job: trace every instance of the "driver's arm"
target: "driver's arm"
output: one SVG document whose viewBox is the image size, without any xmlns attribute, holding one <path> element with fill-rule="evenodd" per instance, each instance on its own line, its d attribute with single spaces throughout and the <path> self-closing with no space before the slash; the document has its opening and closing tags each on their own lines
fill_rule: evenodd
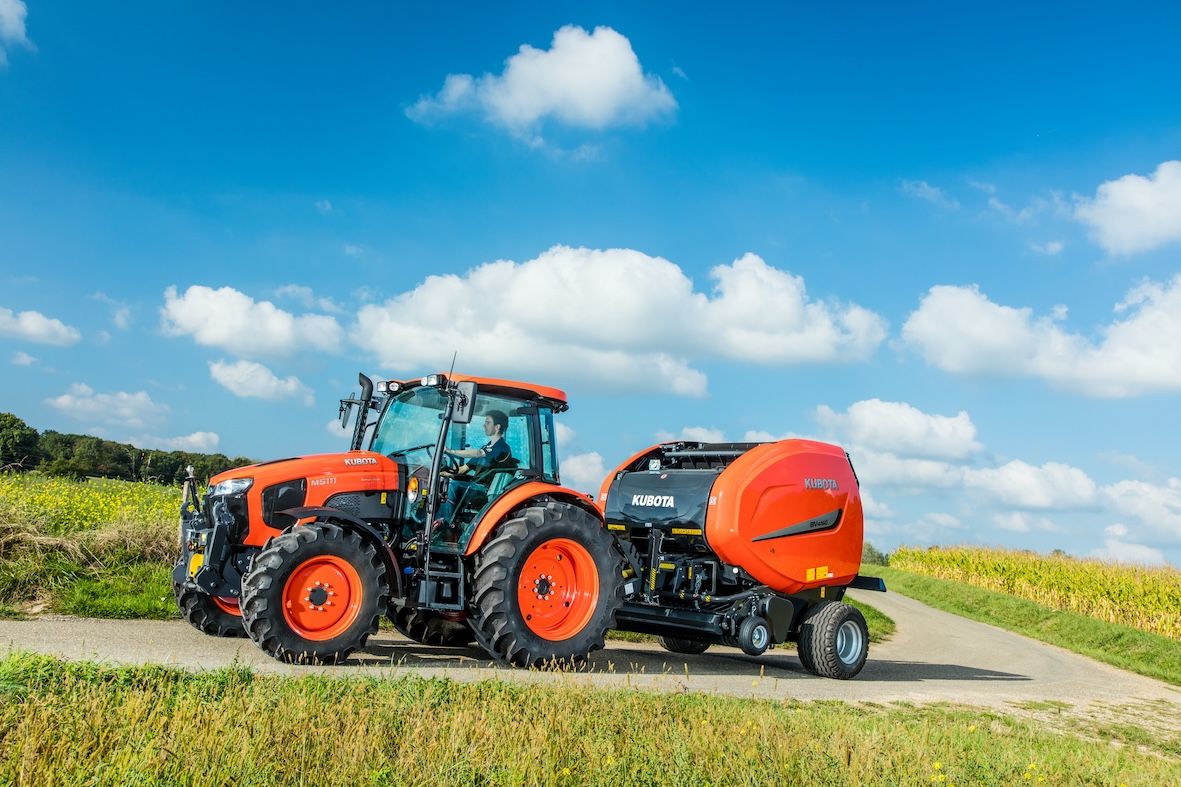
<svg viewBox="0 0 1181 787">
<path fill-rule="evenodd" d="M 452 456 L 466 458 L 475 458 L 483 455 L 483 451 L 480 449 L 445 449 L 445 453 Z"/>
</svg>

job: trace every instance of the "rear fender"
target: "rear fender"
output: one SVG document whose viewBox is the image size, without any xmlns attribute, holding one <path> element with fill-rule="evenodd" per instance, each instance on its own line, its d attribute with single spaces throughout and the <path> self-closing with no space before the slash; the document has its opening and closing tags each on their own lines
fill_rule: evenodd
<svg viewBox="0 0 1181 787">
<path fill-rule="evenodd" d="M 498 525 L 516 508 L 536 498 L 545 497 L 578 506 L 591 514 L 602 523 L 602 514 L 590 499 L 584 494 L 563 486 L 537 481 L 531 481 L 509 489 L 488 509 L 475 528 L 464 552 L 465 557 L 470 556 L 477 552 L 490 537 Z"/>
<path fill-rule="evenodd" d="M 299 521 L 291 527 L 299 527 L 304 520 L 310 519 L 329 522 L 356 533 L 374 546 L 379 557 L 385 565 L 388 572 L 393 578 L 391 583 L 397 597 L 403 597 L 402 574 L 396 557 L 377 528 L 361 519 L 335 508 L 327 507 L 304 506 L 285 510 L 279 513 L 290 516 Z"/>
</svg>

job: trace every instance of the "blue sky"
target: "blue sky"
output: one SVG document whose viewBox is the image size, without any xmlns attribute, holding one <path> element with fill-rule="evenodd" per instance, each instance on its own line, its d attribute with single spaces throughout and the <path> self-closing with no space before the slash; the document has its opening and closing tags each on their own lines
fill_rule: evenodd
<svg viewBox="0 0 1181 787">
<path fill-rule="evenodd" d="M 526 4 L 493 13 L 478 5 L 438 8 L 291 3 L 279 13 L 232 4 L 96 6 L 0 0 L 0 405 L 37 427 L 262 457 L 335 449 L 344 441 L 325 427 L 358 372 L 407 377 L 446 365 L 455 348 L 466 371 L 538 380 L 570 391 L 565 475 L 584 486 L 657 435 L 816 435 L 848 446 L 872 500 L 869 535 L 876 544 L 974 542 L 1181 564 L 1181 465 L 1176 450 L 1181 373 L 1181 71 L 1175 5 L 1057 5 L 752 7 L 719 11 L 680 4 Z"/>
</svg>

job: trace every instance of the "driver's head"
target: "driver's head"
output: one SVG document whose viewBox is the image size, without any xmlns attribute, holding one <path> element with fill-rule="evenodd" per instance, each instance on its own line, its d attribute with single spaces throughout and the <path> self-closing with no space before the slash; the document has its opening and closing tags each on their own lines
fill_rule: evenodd
<svg viewBox="0 0 1181 787">
<path fill-rule="evenodd" d="M 485 434 L 489 437 L 494 437 L 503 436 L 507 430 L 508 422 L 508 417 L 503 411 L 493 410 L 488 413 L 485 418 L 484 427 Z"/>
</svg>

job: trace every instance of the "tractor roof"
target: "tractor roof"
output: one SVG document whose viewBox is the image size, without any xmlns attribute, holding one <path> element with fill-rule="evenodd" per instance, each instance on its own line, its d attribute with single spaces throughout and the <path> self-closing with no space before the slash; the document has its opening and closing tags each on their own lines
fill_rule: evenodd
<svg viewBox="0 0 1181 787">
<path fill-rule="evenodd" d="M 518 381 L 494 378 L 466 375 L 458 372 L 450 375 L 449 379 L 457 382 L 464 381 L 474 381 L 481 390 L 532 400 L 540 399 L 549 401 L 558 410 L 566 410 L 567 402 L 567 396 L 564 391 L 553 387 Z"/>
</svg>

